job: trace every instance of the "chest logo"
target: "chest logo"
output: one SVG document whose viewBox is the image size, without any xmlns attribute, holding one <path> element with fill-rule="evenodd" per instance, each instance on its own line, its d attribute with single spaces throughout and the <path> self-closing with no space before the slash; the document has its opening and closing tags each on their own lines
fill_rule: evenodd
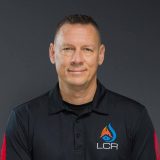
<svg viewBox="0 0 160 160">
<path fill-rule="evenodd" d="M 115 141 L 117 136 L 115 131 L 112 127 L 110 122 L 109 125 L 104 127 L 104 129 L 102 130 L 100 138 L 102 138 L 104 142 L 114 142 Z"/>
<path fill-rule="evenodd" d="M 111 124 L 110 122 L 108 126 L 107 124 L 103 129 L 100 136 L 100 141 L 101 142 L 97 143 L 97 149 L 114 149 L 118 150 L 118 145 L 119 144 L 115 143 L 115 141 L 117 137 L 116 131 L 114 129 Z"/>
</svg>

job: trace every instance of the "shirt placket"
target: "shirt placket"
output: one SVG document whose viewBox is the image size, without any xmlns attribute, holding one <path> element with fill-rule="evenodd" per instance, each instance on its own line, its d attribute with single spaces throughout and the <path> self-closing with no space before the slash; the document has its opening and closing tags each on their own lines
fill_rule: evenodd
<svg viewBox="0 0 160 160">
<path fill-rule="evenodd" d="M 83 160 L 84 158 L 84 136 L 83 132 L 84 134 L 82 122 L 77 118 L 74 123 L 74 156 L 75 160 Z"/>
</svg>

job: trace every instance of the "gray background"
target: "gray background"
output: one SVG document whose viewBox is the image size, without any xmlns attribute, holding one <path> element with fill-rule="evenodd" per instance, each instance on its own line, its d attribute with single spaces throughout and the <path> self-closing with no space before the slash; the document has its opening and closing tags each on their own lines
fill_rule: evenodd
<svg viewBox="0 0 160 160">
<path fill-rule="evenodd" d="M 70 0 L 66 1 L 56 0 L 49 1 L 9 0 L 1 1 L 0 2 L 0 146 L 2 142 L 2 138 L 9 114 L 12 108 L 33 98 L 45 92 L 54 86 L 57 80 L 55 69 L 51 64 L 48 57 L 48 47 L 54 31 L 56 23 L 65 15 L 76 13 L 88 14 L 94 17 L 101 27 L 103 40 L 107 47 L 105 62 L 100 68 L 98 73 L 99 78 L 106 87 L 114 91 L 129 97 L 138 101 L 146 106 L 154 125 L 159 138 L 160 136 L 160 129 L 159 125 L 160 119 L 160 100 L 160 73 L 159 75 L 160 67 L 160 49 L 159 45 L 160 39 L 160 14 L 158 1 L 148 1 L 138 0 L 140 1 L 106 0 L 102 1 L 98 0 L 87 0 L 83 1 Z"/>
</svg>

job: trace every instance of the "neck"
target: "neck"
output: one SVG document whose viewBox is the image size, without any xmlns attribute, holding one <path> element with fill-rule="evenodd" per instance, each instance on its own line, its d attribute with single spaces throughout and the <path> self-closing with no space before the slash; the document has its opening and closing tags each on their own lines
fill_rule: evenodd
<svg viewBox="0 0 160 160">
<path fill-rule="evenodd" d="M 94 81 L 89 84 L 85 84 L 81 86 L 66 85 L 66 84 L 60 81 L 59 82 L 59 86 L 61 95 L 63 100 L 67 102 L 72 104 L 79 105 L 87 103 L 92 101 L 96 91 L 97 87 L 97 83 L 96 78 Z"/>
</svg>

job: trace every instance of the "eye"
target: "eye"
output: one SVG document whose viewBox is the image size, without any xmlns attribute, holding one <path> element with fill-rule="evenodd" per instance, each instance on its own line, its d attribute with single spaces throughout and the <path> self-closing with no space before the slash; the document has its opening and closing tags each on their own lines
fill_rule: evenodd
<svg viewBox="0 0 160 160">
<path fill-rule="evenodd" d="M 86 48 L 82 49 L 88 52 L 93 52 L 93 50 L 89 48 Z"/>
<path fill-rule="evenodd" d="M 74 49 L 70 47 L 66 47 L 62 49 L 65 51 L 73 50 Z"/>
</svg>

